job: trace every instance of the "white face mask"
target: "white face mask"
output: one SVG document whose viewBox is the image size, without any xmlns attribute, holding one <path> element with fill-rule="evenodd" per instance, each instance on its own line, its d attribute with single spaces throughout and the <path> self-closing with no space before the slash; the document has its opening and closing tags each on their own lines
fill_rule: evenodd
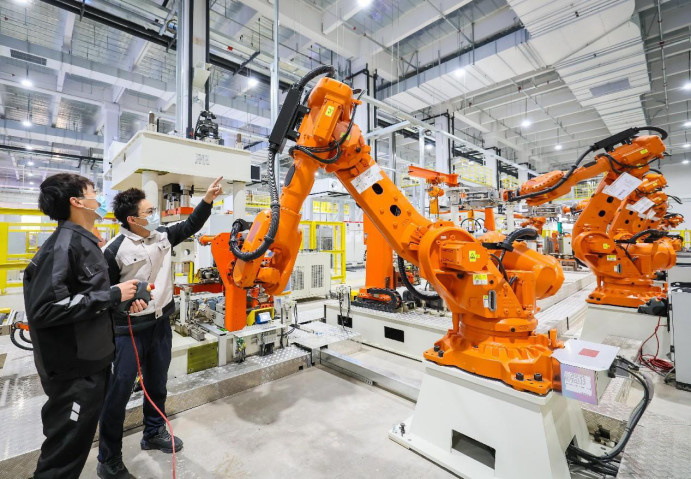
<svg viewBox="0 0 691 479">
<path fill-rule="evenodd" d="M 160 227 L 160 215 L 156 212 L 151 213 L 151 214 L 144 218 L 147 222 L 147 225 L 140 225 L 145 229 L 151 232 L 155 231 L 156 229 Z"/>
<path fill-rule="evenodd" d="M 160 215 L 157 213 L 152 213 L 151 215 L 147 216 L 147 224 L 145 228 L 150 231 L 154 231 L 160 227 Z"/>
<path fill-rule="evenodd" d="M 102 220 L 104 219 L 107 213 L 106 199 L 104 195 L 100 195 L 95 198 L 83 198 L 86 199 L 91 199 L 96 200 L 100 205 L 95 209 L 84 206 L 82 208 L 95 212 L 98 217 Z"/>
</svg>

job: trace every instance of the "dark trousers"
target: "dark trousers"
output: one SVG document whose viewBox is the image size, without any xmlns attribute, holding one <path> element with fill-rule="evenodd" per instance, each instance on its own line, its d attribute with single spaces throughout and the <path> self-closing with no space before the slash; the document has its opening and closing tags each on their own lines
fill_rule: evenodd
<svg viewBox="0 0 691 479">
<path fill-rule="evenodd" d="M 106 462 L 121 456 L 123 432 L 126 408 L 132 391 L 137 372 L 136 360 L 130 334 L 115 337 L 116 349 L 113 371 L 99 423 L 99 462 Z M 161 317 L 153 326 L 137 332 L 134 337 L 142 368 L 143 383 L 156 406 L 165 414 L 166 387 L 168 370 L 171 360 L 172 332 L 168 317 Z M 145 397 L 143 408 L 144 438 L 149 438 L 156 435 L 165 422 Z"/>
<path fill-rule="evenodd" d="M 110 373 L 110 367 L 90 376 L 66 380 L 54 380 L 41 378 L 41 382 L 48 399 L 41 411 L 43 432 L 46 437 L 41 447 L 41 452 L 34 475 L 35 479 L 52 478 L 78 478 L 87 459 L 94 437 L 105 395 Z"/>
</svg>

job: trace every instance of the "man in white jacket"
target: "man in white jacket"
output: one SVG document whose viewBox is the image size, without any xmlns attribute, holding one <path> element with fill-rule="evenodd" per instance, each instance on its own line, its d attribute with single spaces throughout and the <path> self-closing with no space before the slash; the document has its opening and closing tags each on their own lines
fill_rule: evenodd
<svg viewBox="0 0 691 479">
<path fill-rule="evenodd" d="M 174 309 L 171 263 L 171 250 L 175 246 L 198 232 L 210 216 L 213 202 L 222 192 L 220 177 L 212 183 L 202 200 L 187 220 L 170 226 L 161 226 L 158 212 L 142 191 L 134 188 L 118 193 L 113 200 L 113 212 L 122 225 L 120 234 L 111 240 L 104 249 L 111 280 L 118 279 L 115 283 L 133 279 L 155 284 L 155 297 L 147 304 L 136 304 L 130 317 L 135 341 L 143 373 L 143 382 L 152 401 L 165 414 L 166 384 L 171 357 L 172 333 L 169 318 Z M 112 374 L 99 425 L 99 449 L 97 473 L 100 478 L 129 478 L 129 473 L 122 460 L 122 442 L 125 411 L 137 373 L 134 349 L 131 342 L 127 315 L 114 316 L 116 348 Z M 171 454 L 173 449 L 172 439 L 165 427 L 164 420 L 146 399 L 143 406 L 144 422 L 142 449 L 157 449 Z M 175 437 L 175 451 L 182 449 L 183 442 Z"/>
</svg>

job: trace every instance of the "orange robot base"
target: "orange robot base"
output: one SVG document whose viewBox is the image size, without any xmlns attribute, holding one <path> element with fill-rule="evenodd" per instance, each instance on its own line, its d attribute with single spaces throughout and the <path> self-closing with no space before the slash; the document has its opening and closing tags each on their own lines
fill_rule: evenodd
<svg viewBox="0 0 691 479">
<path fill-rule="evenodd" d="M 435 343 L 435 347 L 424 352 L 424 358 L 441 365 L 458 367 L 465 371 L 482 376 L 500 380 L 518 390 L 544 395 L 554 388 L 554 380 L 559 371 L 559 366 L 551 356 L 554 349 L 563 347 L 563 343 L 557 340 L 557 330 L 550 330 L 547 335 L 530 332 L 523 336 L 505 335 L 495 332 L 490 335 L 486 330 L 477 330 L 465 324 L 459 324 L 459 315 L 453 314 L 454 329 L 448 331 L 444 337 Z"/>
<path fill-rule="evenodd" d="M 592 304 L 602 304 L 621 307 L 636 308 L 646 303 L 651 299 L 665 297 L 667 296 L 667 290 L 666 285 L 661 287 L 654 284 L 653 280 L 645 279 L 627 279 L 619 281 L 609 279 L 605 281 L 598 281 L 598 285 L 588 297 L 586 301 Z"/>
</svg>

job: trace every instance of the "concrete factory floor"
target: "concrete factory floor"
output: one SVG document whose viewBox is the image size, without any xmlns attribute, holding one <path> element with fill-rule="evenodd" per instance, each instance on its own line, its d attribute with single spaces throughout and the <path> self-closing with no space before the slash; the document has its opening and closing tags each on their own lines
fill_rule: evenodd
<svg viewBox="0 0 691 479">
<path fill-rule="evenodd" d="M 284 478 L 288 477 L 323 478 L 381 477 L 386 478 L 445 478 L 454 476 L 418 455 L 407 450 L 388 439 L 387 432 L 393 424 L 406 418 L 412 413 L 414 404 L 382 390 L 314 366 L 296 374 L 179 414 L 172 421 L 174 432 L 184 439 L 185 446 L 178 456 L 177 478 Z M 171 473 L 171 456 L 163 453 L 139 450 L 141 434 L 138 430 L 123 439 L 123 458 L 131 473 L 139 479 L 169 477 Z M 97 449 L 93 448 L 81 478 L 94 478 L 97 462 Z"/>
</svg>

